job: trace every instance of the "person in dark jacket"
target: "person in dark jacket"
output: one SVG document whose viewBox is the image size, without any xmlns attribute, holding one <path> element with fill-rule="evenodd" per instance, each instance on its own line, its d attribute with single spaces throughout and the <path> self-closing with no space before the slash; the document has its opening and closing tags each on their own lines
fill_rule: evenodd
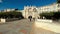
<svg viewBox="0 0 60 34">
<path fill-rule="evenodd" d="M 32 19 L 35 21 L 35 18 Z"/>
<path fill-rule="evenodd" d="M 27 17 L 30 19 L 31 22 L 32 16 Z"/>
</svg>

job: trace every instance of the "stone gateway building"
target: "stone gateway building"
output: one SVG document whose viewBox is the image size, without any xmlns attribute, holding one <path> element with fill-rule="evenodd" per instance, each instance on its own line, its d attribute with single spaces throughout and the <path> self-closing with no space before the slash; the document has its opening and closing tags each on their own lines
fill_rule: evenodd
<svg viewBox="0 0 60 34">
<path fill-rule="evenodd" d="M 23 12 L 22 10 L 24 18 L 29 18 L 27 17 L 32 16 L 32 18 L 37 18 L 38 16 L 38 12 L 36 7 L 34 6 L 25 6 Z"/>
</svg>

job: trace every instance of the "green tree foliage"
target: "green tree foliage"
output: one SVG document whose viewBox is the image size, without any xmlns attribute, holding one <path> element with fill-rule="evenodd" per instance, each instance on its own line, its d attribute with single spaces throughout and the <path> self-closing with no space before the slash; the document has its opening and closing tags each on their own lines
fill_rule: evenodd
<svg viewBox="0 0 60 34">
<path fill-rule="evenodd" d="M 60 19 L 60 12 L 55 12 L 53 16 L 54 18 L 59 19 Z"/>
<path fill-rule="evenodd" d="M 0 12 L 0 18 L 23 18 L 22 13 L 20 12 L 15 11 L 11 11 L 9 12 Z"/>
<path fill-rule="evenodd" d="M 45 13 L 41 13 L 39 14 L 42 18 L 43 16 L 47 18 L 45 19 L 53 19 L 51 18 L 56 19 L 60 19 L 60 12 L 51 12 L 47 13 L 48 12 Z"/>
<path fill-rule="evenodd" d="M 39 14 L 42 18 L 43 16 L 47 18 L 47 19 L 51 19 L 54 14 L 54 12 L 46 13 L 48 12 Z"/>
</svg>

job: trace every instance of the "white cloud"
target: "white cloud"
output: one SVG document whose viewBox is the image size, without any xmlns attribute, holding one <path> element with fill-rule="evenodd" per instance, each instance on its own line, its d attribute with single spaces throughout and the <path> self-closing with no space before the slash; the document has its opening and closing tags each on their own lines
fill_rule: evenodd
<svg viewBox="0 0 60 34">
<path fill-rule="evenodd" d="M 3 0 L 0 0 L 0 4 L 2 1 Z"/>
</svg>

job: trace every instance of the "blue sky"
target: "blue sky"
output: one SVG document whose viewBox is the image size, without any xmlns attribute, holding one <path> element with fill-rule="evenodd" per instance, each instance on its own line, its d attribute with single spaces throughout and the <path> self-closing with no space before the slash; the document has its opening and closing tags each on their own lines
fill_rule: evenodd
<svg viewBox="0 0 60 34">
<path fill-rule="evenodd" d="M 42 6 L 54 3 L 55 2 L 57 1 L 55 0 L 0 0 L 0 10 L 1 10 L 9 8 L 16 8 L 20 9 L 20 10 L 24 8 L 24 6 L 28 6 L 27 5 L 29 6 L 31 5 L 34 6 L 38 6 L 36 7 L 41 6 Z"/>
</svg>

